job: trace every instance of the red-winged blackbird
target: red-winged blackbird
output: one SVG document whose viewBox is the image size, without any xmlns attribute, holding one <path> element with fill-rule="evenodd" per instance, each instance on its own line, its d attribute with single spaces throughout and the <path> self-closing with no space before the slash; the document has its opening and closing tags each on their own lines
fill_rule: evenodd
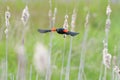
<svg viewBox="0 0 120 80">
<path fill-rule="evenodd" d="M 53 28 L 50 30 L 45 30 L 39 29 L 37 30 L 41 33 L 53 32 L 57 31 L 56 32 L 60 34 L 64 34 L 74 36 L 80 33 L 68 31 L 68 30 L 63 28 L 59 28 L 55 29 L 57 28 Z"/>
</svg>

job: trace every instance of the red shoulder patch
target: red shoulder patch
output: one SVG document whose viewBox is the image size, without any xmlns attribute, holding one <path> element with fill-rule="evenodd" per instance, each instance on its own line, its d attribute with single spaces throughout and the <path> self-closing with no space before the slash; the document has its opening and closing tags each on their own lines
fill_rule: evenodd
<svg viewBox="0 0 120 80">
<path fill-rule="evenodd" d="M 64 29 L 63 32 L 65 32 L 65 33 L 69 31 L 66 29 Z"/>
<path fill-rule="evenodd" d="M 51 30 L 52 31 L 56 31 L 56 28 L 53 27 Z"/>
</svg>

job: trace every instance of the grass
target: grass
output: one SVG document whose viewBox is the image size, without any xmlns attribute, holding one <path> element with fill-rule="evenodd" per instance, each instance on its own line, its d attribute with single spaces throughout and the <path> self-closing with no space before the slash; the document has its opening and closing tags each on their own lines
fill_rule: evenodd
<svg viewBox="0 0 120 80">
<path fill-rule="evenodd" d="M 72 49 L 70 76 L 70 80 L 76 80 L 78 75 L 78 70 L 80 54 L 84 31 L 84 27 L 86 12 L 87 14 L 86 8 L 89 8 L 90 14 L 89 27 L 90 27 L 88 35 L 87 44 L 86 56 L 85 65 L 84 70 L 85 68 L 85 76 L 87 80 L 98 80 L 100 72 L 100 68 L 102 57 L 101 55 L 102 53 L 103 46 L 102 42 L 104 38 L 105 34 L 104 30 L 105 26 L 106 14 L 105 14 L 107 3 L 107 1 L 99 1 L 99 2 L 92 0 L 94 1 L 89 2 L 81 1 L 79 4 L 76 23 L 75 31 L 80 33 L 78 36 L 74 37 Z M 27 59 L 27 78 L 29 78 L 30 67 L 32 64 L 34 45 L 35 45 L 37 41 L 39 41 L 43 43 L 49 48 L 49 34 L 39 34 L 37 31 L 38 28 L 43 28 L 47 29 L 49 26 L 48 14 L 49 8 L 49 4 L 47 1 L 35 2 L 37 1 L 33 2 L 28 2 L 28 6 L 30 13 L 30 17 L 29 24 L 28 24 L 30 27 L 25 38 L 25 44 Z M 8 2 L 4 2 L 0 1 L 0 30 L 2 26 L 5 28 L 4 17 L 4 13 L 6 9 L 6 5 L 10 7 L 11 17 L 10 21 L 11 25 L 11 30 L 13 30 L 17 25 L 18 29 L 18 30 L 22 30 L 19 28 L 23 25 L 22 24 L 20 19 L 22 11 L 26 4 L 20 0 L 19 1 L 15 1 L 16 4 L 10 1 Z M 120 23 L 119 22 L 119 12 L 120 14 L 119 7 L 120 7 L 119 3 L 115 3 L 117 4 L 111 4 L 112 11 L 111 18 L 111 22 L 112 22 L 109 35 L 109 44 L 108 48 L 110 53 L 114 55 L 118 54 L 120 41 L 119 34 L 120 36 L 119 27 Z M 53 69 L 52 79 L 50 80 L 59 80 L 60 78 L 60 74 L 62 62 L 62 54 L 64 47 L 64 40 L 63 36 L 56 33 L 54 33 L 53 37 L 52 58 L 52 62 L 56 67 L 56 69 Z M 16 76 L 17 68 L 17 56 L 14 50 L 15 45 L 19 39 L 19 38 L 20 37 L 15 34 L 13 35 L 15 36 L 11 35 L 9 40 L 8 65 L 8 72 L 14 74 L 12 75 Z M 64 16 L 66 13 L 66 9 L 69 16 L 72 16 L 71 15 L 74 8 L 74 4 L 72 3 L 67 4 L 65 3 L 59 3 L 53 2 L 53 10 L 57 5 L 57 9 L 58 11 L 56 17 L 56 22 L 55 27 L 62 27 L 64 20 Z M 3 37 L 1 41 L 0 39 L 0 63 L 4 58 L 5 60 L 5 34 L 3 34 Z M 65 62 L 64 61 L 66 67 L 67 64 L 67 60 L 69 51 L 70 41 L 70 36 L 67 36 L 66 41 L 66 53 L 64 54 Z M 32 80 L 36 80 L 36 74 L 37 74 L 33 66 L 32 69 Z M 111 76 L 110 71 L 108 71 L 107 78 L 109 80 L 110 80 Z M 117 53 L 114 53 L 114 47 L 116 46 Z M 70 17 L 69 18 L 68 20 L 70 24 Z M 15 31 L 10 31 L 13 32 L 18 33 Z M 16 24 L 21 24 L 19 25 Z"/>
</svg>

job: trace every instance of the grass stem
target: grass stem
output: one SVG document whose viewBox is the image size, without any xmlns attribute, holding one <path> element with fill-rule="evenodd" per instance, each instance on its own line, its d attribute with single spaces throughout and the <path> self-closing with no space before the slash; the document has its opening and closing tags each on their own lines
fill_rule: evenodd
<svg viewBox="0 0 120 80">
<path fill-rule="evenodd" d="M 83 36 L 82 48 L 81 53 L 80 62 L 78 74 L 78 80 L 83 80 L 84 72 L 85 56 L 86 50 L 87 45 L 86 45 L 88 34 L 89 29 L 88 25 L 89 13 L 88 13 L 86 17 L 85 27 L 84 38 Z"/>
<path fill-rule="evenodd" d="M 66 45 L 66 38 L 64 38 L 64 47 L 62 55 L 62 65 L 61 69 L 60 80 L 62 80 L 63 76 L 64 68 L 64 57 Z"/>
<path fill-rule="evenodd" d="M 71 37 L 70 40 L 70 47 L 68 57 L 67 65 L 66 69 L 65 80 L 69 80 L 70 76 L 70 65 L 71 59 L 72 49 L 72 45 L 73 37 Z"/>
</svg>

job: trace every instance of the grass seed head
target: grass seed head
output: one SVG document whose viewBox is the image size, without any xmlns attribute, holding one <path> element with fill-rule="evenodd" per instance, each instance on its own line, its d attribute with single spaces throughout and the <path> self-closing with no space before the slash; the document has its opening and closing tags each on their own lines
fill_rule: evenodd
<svg viewBox="0 0 120 80">
<path fill-rule="evenodd" d="M 89 16 L 90 18 L 89 11 L 86 16 L 85 23 L 85 28 L 89 27 L 88 26 L 89 20 Z"/>
<path fill-rule="evenodd" d="M 30 15 L 28 10 L 28 6 L 26 6 L 23 10 L 21 19 L 24 25 L 26 25 L 26 24 L 28 20 Z"/>
<path fill-rule="evenodd" d="M 5 19 L 6 21 L 10 19 L 11 15 L 9 11 L 9 7 L 7 7 L 7 11 L 5 13 Z"/>
<path fill-rule="evenodd" d="M 54 8 L 54 13 L 52 19 L 53 23 L 53 27 L 54 26 L 56 18 L 57 10 L 57 8 Z"/>
<path fill-rule="evenodd" d="M 75 26 L 76 16 L 77 15 L 75 10 L 74 8 L 73 13 L 71 19 L 71 31 L 74 31 Z"/>
<path fill-rule="evenodd" d="M 110 5 L 108 5 L 106 9 L 106 13 L 109 17 L 112 11 L 110 7 Z"/>
<path fill-rule="evenodd" d="M 56 16 L 57 12 L 57 8 L 54 8 L 54 16 Z"/>
<path fill-rule="evenodd" d="M 111 22 L 109 17 L 106 21 L 106 26 L 105 31 L 107 34 L 110 28 Z"/>
<path fill-rule="evenodd" d="M 68 24 L 68 15 L 65 15 L 65 18 L 63 26 L 64 29 L 68 29 L 69 25 Z M 67 35 L 62 36 L 65 38 L 66 36 Z"/>
<path fill-rule="evenodd" d="M 113 70 L 120 78 L 120 68 L 118 66 L 114 66 L 113 69 Z"/>
<path fill-rule="evenodd" d="M 8 28 L 6 28 L 4 32 L 6 34 L 6 38 L 8 38 Z"/>
<path fill-rule="evenodd" d="M 112 58 L 111 54 L 108 53 L 108 49 L 106 48 L 104 48 L 103 51 L 103 64 L 108 68 L 110 68 L 111 64 L 111 56 Z"/>
<path fill-rule="evenodd" d="M 7 11 L 5 13 L 5 20 L 6 28 L 4 32 L 5 32 L 6 36 L 7 39 L 8 37 L 8 28 L 10 25 L 9 18 L 10 20 L 11 15 L 9 11 L 9 7 L 7 7 Z"/>
<path fill-rule="evenodd" d="M 63 28 L 68 29 L 68 15 L 65 15 L 65 20 L 64 21 Z"/>
</svg>

